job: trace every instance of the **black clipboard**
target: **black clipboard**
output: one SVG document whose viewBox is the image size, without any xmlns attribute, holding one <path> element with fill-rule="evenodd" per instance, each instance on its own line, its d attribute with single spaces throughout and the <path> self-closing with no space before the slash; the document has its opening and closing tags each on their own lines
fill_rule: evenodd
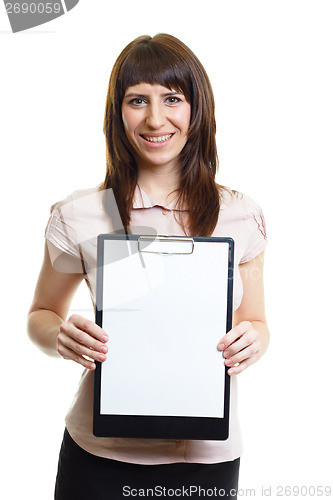
<svg viewBox="0 0 333 500">
<path fill-rule="evenodd" d="M 106 329 L 109 335 L 109 349 L 107 362 L 96 364 L 94 387 L 93 434 L 100 437 L 117 437 L 214 440 L 226 440 L 229 435 L 230 380 L 221 352 L 217 351 L 217 342 L 232 326 L 233 273 L 234 265 L 234 242 L 231 238 L 213 237 L 144 236 L 136 235 L 103 234 L 98 236 L 96 311 L 96 323 Z M 200 359 L 207 355 L 206 367 L 211 355 L 213 362 L 197 379 L 196 368 L 183 373 L 177 368 L 181 361 L 177 357 L 183 337 L 183 348 L 196 343 L 186 362 L 193 363 L 196 359 L 200 371 Z M 214 310 L 215 340 L 207 346 L 205 325 L 209 323 Z M 222 393 L 210 393 L 210 386 L 205 387 L 205 378 L 214 365 L 211 381 L 219 383 Z M 172 304 L 174 312 L 178 305 L 188 313 L 185 317 L 178 315 L 178 321 L 173 321 L 168 305 Z M 173 341 L 174 347 L 172 358 L 165 362 L 164 354 Z M 195 319 L 190 332 L 185 328 L 192 311 Z M 190 304 L 182 294 L 182 287 L 187 287 L 187 298 L 192 297 Z M 196 381 L 195 387 L 189 377 L 190 373 Z M 208 311 L 206 318 L 200 309 Z M 157 393 L 155 383 L 162 389 Z M 153 346 L 151 357 L 147 354 Z M 161 307 L 161 300 L 168 303 Z M 154 344 L 161 341 L 161 348 Z M 216 382 L 215 372 L 220 378 Z M 113 326 L 107 330 L 106 324 Z"/>
</svg>

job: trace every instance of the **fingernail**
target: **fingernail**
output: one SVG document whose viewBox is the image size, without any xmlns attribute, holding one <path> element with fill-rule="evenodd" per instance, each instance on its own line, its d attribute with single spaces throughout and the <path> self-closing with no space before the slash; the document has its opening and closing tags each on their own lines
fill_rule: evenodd
<svg viewBox="0 0 333 500">
<path fill-rule="evenodd" d="M 226 350 L 223 354 L 225 358 L 228 358 L 229 356 L 229 352 L 227 351 Z"/>
<path fill-rule="evenodd" d="M 108 342 L 108 336 L 107 335 L 103 335 L 102 337 L 102 341 L 106 342 L 107 340 Z"/>
<path fill-rule="evenodd" d="M 103 346 L 100 347 L 100 351 L 104 353 L 105 353 L 109 350 L 108 349 L 107 347 L 103 345 Z"/>
<path fill-rule="evenodd" d="M 229 375 L 231 375 L 236 372 L 235 371 L 234 369 L 229 369 L 228 372 Z"/>
<path fill-rule="evenodd" d="M 218 348 L 221 350 L 223 350 L 225 346 L 222 342 L 221 344 L 218 344 Z"/>
</svg>

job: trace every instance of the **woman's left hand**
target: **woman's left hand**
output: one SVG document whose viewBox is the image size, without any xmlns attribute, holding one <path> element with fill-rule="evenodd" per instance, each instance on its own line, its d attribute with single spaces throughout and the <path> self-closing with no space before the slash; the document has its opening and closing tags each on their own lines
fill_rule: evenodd
<svg viewBox="0 0 333 500">
<path fill-rule="evenodd" d="M 254 363 L 261 357 L 262 349 L 259 332 L 255 329 L 254 329 L 250 321 L 242 321 L 228 332 L 220 341 L 218 345 L 218 350 L 223 351 L 223 355 L 225 359 L 225 365 L 231 368 L 227 371 L 229 375 L 235 375 L 241 372 Z"/>
</svg>

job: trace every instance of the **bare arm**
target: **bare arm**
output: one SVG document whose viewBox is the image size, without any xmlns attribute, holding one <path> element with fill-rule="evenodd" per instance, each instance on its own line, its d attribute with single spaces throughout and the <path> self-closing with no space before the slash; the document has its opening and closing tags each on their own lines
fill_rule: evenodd
<svg viewBox="0 0 333 500">
<path fill-rule="evenodd" d="M 233 319 L 233 328 L 223 337 L 218 345 L 218 349 L 222 351 L 225 358 L 225 363 L 229 368 L 228 373 L 231 375 L 239 373 L 249 366 L 257 361 L 263 355 L 267 348 L 269 343 L 269 332 L 266 320 L 264 300 L 263 272 L 264 258 L 264 252 L 262 252 L 257 257 L 239 266 L 241 276 L 243 284 L 243 297 L 240 307 L 235 311 Z"/>
<path fill-rule="evenodd" d="M 53 268 L 50 258 L 47 243 L 45 249 L 44 259 L 37 283 L 33 301 L 28 314 L 28 334 L 31 340 L 45 353 L 52 356 L 61 356 L 66 359 L 71 359 L 87 368 L 94 369 L 96 363 L 86 360 L 83 355 L 88 356 L 96 360 L 105 361 L 107 349 L 105 343 L 107 339 L 106 332 L 94 323 L 78 315 L 72 315 L 66 322 L 66 319 L 72 298 L 83 278 L 84 274 L 58 272 Z"/>
</svg>

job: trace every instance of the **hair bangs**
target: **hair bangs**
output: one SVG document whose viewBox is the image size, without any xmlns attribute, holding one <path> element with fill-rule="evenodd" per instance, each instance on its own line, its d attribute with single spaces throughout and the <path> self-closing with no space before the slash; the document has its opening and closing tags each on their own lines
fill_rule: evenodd
<svg viewBox="0 0 333 500">
<path fill-rule="evenodd" d="M 128 88 L 143 82 L 150 84 L 158 84 L 171 89 L 182 92 L 187 100 L 191 103 L 192 97 L 192 83 L 191 74 L 188 66 L 185 61 L 180 62 L 171 51 L 166 50 L 166 48 L 149 40 L 149 43 L 144 43 L 133 47 L 124 61 L 119 76 L 120 89 L 122 99 Z"/>
</svg>

